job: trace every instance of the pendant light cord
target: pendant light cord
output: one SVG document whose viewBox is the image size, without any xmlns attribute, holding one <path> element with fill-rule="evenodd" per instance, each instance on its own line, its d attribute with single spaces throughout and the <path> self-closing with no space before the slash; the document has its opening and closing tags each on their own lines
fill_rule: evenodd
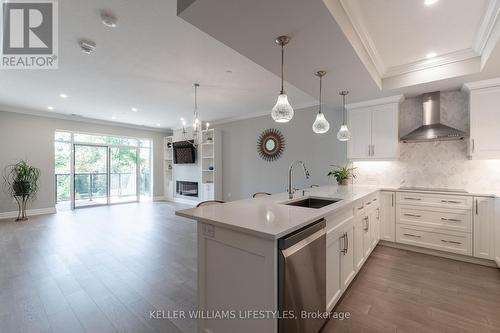
<svg viewBox="0 0 500 333">
<path fill-rule="evenodd" d="M 345 121 L 346 115 L 346 105 L 345 101 L 346 97 L 346 94 L 344 94 L 342 95 L 343 101 L 343 125 L 347 124 L 346 123 L 346 119 Z"/>
<path fill-rule="evenodd" d="M 284 45 L 282 42 L 281 47 L 281 90 L 280 94 L 283 95 L 284 93 Z"/>
<path fill-rule="evenodd" d="M 197 101 L 197 89 L 198 87 L 196 83 L 194 86 L 195 94 L 195 98 L 194 109 L 195 119 L 198 118 L 198 114 Z"/>
<path fill-rule="evenodd" d="M 320 84 L 319 101 L 319 113 L 322 113 L 322 76 L 320 76 Z"/>
</svg>

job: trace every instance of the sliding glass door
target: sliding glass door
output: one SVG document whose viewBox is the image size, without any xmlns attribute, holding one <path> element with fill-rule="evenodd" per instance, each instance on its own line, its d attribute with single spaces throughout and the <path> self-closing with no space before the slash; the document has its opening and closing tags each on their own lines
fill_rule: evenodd
<svg viewBox="0 0 500 333">
<path fill-rule="evenodd" d="M 73 187 L 74 193 L 73 198 L 74 208 L 108 204 L 109 185 L 108 184 L 108 147 L 104 146 L 88 145 L 74 144 L 74 172 Z"/>
<path fill-rule="evenodd" d="M 137 180 L 138 176 L 137 169 L 137 148 L 119 147 L 109 147 L 110 161 L 110 203 L 117 203 L 137 201 L 138 199 L 138 184 Z"/>
</svg>

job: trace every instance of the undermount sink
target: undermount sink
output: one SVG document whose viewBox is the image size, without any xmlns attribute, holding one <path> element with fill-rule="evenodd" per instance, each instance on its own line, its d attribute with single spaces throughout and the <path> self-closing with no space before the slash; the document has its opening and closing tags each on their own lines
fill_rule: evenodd
<svg viewBox="0 0 500 333">
<path fill-rule="evenodd" d="M 285 203 L 285 205 L 295 206 L 302 207 L 318 209 L 335 203 L 340 201 L 343 199 L 331 199 L 311 198 L 307 198 L 305 199 L 299 200 L 291 202 Z"/>
</svg>

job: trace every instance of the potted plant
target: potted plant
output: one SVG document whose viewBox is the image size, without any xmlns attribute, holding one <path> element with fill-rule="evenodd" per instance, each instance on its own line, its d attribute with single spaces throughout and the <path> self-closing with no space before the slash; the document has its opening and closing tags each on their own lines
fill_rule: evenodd
<svg viewBox="0 0 500 333">
<path fill-rule="evenodd" d="M 334 169 L 333 169 L 328 173 L 328 177 L 334 177 L 339 185 L 348 185 L 348 181 L 355 178 L 356 176 L 354 172 L 357 168 L 350 166 L 352 165 L 346 164 L 348 165 L 342 166 L 333 165 Z"/>
<path fill-rule="evenodd" d="M 29 220 L 26 213 L 27 207 L 29 202 L 35 199 L 39 186 L 40 170 L 35 167 L 31 166 L 24 160 L 14 164 L 6 166 L 4 170 L 4 183 L 6 191 L 10 196 L 14 197 L 18 205 L 19 213 L 16 221 L 22 221 Z"/>
</svg>

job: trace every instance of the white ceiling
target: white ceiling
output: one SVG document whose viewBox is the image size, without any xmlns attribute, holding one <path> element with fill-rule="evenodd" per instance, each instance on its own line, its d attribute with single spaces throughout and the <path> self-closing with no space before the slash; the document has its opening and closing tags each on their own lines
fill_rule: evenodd
<svg viewBox="0 0 500 333">
<path fill-rule="evenodd" d="M 500 76 L 500 47 L 495 47 L 500 30 L 497 18 L 499 0 L 495 0 L 488 7 L 490 28 L 483 35 L 487 36 L 487 56 L 480 57 L 474 54 L 474 58 L 461 61 L 446 59 L 442 62 L 409 69 L 401 75 L 385 78 L 371 66 L 373 60 L 345 11 L 344 4 L 355 0 L 252 0 L 197 0 L 181 13 L 181 17 L 265 68 L 279 75 L 280 68 L 279 57 L 276 56 L 277 48 L 272 41 L 277 35 L 291 35 L 291 41 L 285 50 L 287 81 L 311 95 L 317 94 L 318 84 L 313 72 L 323 68 L 329 72 L 324 79 L 325 100 L 329 107 L 340 107 L 340 99 L 336 92 L 345 89 L 350 90 L 349 101 L 354 102 L 400 94 L 411 96 L 431 91 L 457 89 L 465 82 L 485 79 Z M 393 40 L 390 46 L 394 52 L 400 52 L 395 63 L 420 59 L 422 54 L 426 54 L 431 46 L 444 45 L 433 52 L 445 52 L 449 46 L 447 39 L 455 33 L 463 33 L 466 29 L 474 30 L 465 37 L 470 48 L 486 5 L 484 0 L 440 0 L 433 6 L 446 6 L 450 11 L 438 19 L 442 21 L 435 29 L 446 30 L 433 33 L 416 31 L 404 40 Z M 385 8 L 393 15 L 420 17 L 422 10 L 417 11 L 412 8 L 424 5 L 424 0 L 358 0 L 363 4 L 374 2 L 379 5 L 370 16 L 384 15 Z M 453 26 L 464 16 L 460 11 L 476 3 L 479 8 L 471 9 L 471 18 L 459 29 Z M 432 35 L 436 40 L 422 51 L 413 44 L 425 39 Z M 391 29 L 406 29 L 404 20 L 396 19 L 399 26 L 386 22 Z M 456 40 L 452 38 L 451 47 L 460 47 L 461 37 Z M 415 36 L 421 33 L 424 37 Z"/>
<path fill-rule="evenodd" d="M 398 66 L 426 59 L 427 54 L 433 52 L 438 56 L 473 48 L 490 0 L 440 0 L 431 5 L 426 5 L 424 0 L 403 1 L 399 0 L 345 0 L 342 4 L 349 7 L 354 19 L 365 28 L 366 38 L 370 38 L 385 68 Z"/>
<path fill-rule="evenodd" d="M 193 82 L 200 82 L 199 107 L 201 118 L 206 121 L 231 118 L 246 117 L 259 113 L 268 113 L 276 101 L 280 83 L 278 76 L 270 72 L 204 33 L 177 16 L 176 0 L 125 1 L 121 0 L 67 0 L 59 2 L 59 70 L 0 70 L 0 110 L 35 111 L 49 112 L 47 106 L 54 106 L 57 113 L 78 115 L 91 118 L 152 127 L 170 128 L 180 126 L 180 116 L 191 121 L 193 109 Z M 295 107 L 308 106 L 315 103 L 315 99 L 288 84 L 287 90 Z M 101 24 L 99 13 L 102 8 L 110 9 L 118 18 L 118 28 L 111 29 Z M 80 51 L 77 42 L 81 37 L 96 41 L 98 47 L 93 55 L 86 55 Z M 60 99 L 59 93 L 67 93 L 70 98 Z M 136 113 L 131 111 L 132 106 L 140 110 Z"/>
</svg>

